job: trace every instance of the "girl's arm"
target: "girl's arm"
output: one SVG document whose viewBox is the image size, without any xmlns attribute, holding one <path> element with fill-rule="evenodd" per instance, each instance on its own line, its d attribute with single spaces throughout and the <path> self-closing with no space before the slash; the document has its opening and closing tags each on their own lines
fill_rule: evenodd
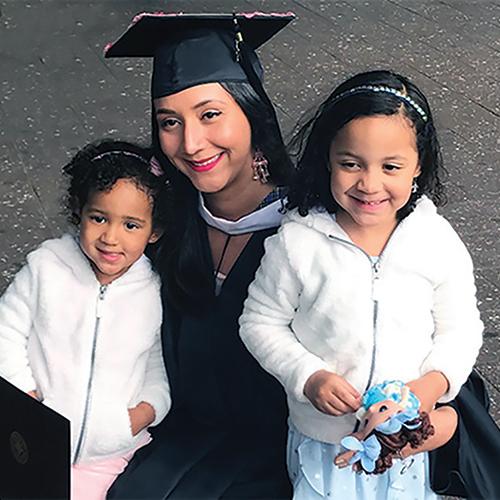
<svg viewBox="0 0 500 500">
<path fill-rule="evenodd" d="M 148 426 L 156 425 L 161 422 L 168 412 L 171 406 L 171 401 L 169 385 L 162 352 L 161 341 L 161 329 L 158 329 L 156 336 L 155 342 L 150 351 L 146 367 L 145 379 L 142 391 L 140 397 L 140 402 L 136 407 L 129 409 L 129 414 L 131 418 L 132 429 L 137 428 L 137 432 Z"/>
<path fill-rule="evenodd" d="M 29 335 L 32 325 L 33 310 L 35 306 L 33 300 L 36 296 L 35 283 L 33 264 L 27 264 L 18 272 L 13 281 L 0 299 L 0 375 L 17 387 L 25 392 L 36 391 L 37 387 L 29 364 L 27 348 Z"/>
<path fill-rule="evenodd" d="M 299 306 L 299 299 L 303 286 L 299 271 L 290 261 L 286 233 L 290 223 L 282 226 L 276 235 L 269 237 L 265 242 L 265 253 L 253 282 L 249 288 L 240 322 L 240 335 L 247 348 L 262 366 L 266 370 L 278 379 L 289 394 L 299 401 L 304 402 L 309 401 L 304 393 L 305 384 L 311 375 L 321 370 L 329 370 L 329 366 L 322 359 L 308 351 L 299 341 L 290 327 Z"/>
<path fill-rule="evenodd" d="M 419 397 L 431 400 L 438 394 L 437 402 L 447 402 L 454 398 L 467 378 L 475 363 L 482 341 L 483 325 L 481 321 L 477 304 L 472 261 L 466 248 L 455 232 L 450 228 L 452 235 L 445 235 L 451 239 L 451 245 L 446 246 L 446 262 L 441 281 L 435 286 L 433 301 L 433 313 L 435 328 L 433 339 L 433 348 L 421 366 L 421 372 L 425 378 L 423 382 L 418 382 L 418 387 L 423 387 L 423 393 Z M 427 387 L 424 381 L 430 381 Z"/>
</svg>

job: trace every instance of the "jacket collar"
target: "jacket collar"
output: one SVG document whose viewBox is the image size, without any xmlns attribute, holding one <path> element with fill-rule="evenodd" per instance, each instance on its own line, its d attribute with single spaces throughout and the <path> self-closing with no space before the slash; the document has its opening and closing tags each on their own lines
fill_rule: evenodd
<svg viewBox="0 0 500 500">
<path fill-rule="evenodd" d="M 60 262 L 61 266 L 69 267 L 81 283 L 88 285 L 98 285 L 97 279 L 88 259 L 82 251 L 79 244 L 77 235 L 66 233 L 61 238 L 46 240 L 41 246 L 52 253 Z M 147 279 L 151 279 L 153 273 L 149 259 L 143 254 L 130 268 L 127 272 L 112 282 L 126 284 Z"/>
<path fill-rule="evenodd" d="M 349 237 L 336 221 L 335 214 L 330 214 L 323 208 L 314 208 L 310 210 L 308 215 L 304 217 L 300 215 L 296 209 L 287 213 L 284 218 L 284 222 L 292 221 L 311 228 L 326 235 L 350 241 Z M 435 215 L 437 210 L 433 202 L 426 196 L 424 195 L 417 200 L 415 208 L 403 221 L 405 226 L 417 224 L 425 224 L 425 220 L 428 216 Z"/>
</svg>

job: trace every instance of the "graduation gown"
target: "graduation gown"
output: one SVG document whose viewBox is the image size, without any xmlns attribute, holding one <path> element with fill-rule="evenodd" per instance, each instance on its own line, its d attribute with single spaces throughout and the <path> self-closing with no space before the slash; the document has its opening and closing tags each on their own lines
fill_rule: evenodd
<svg viewBox="0 0 500 500">
<path fill-rule="evenodd" d="M 500 450 L 500 430 L 488 412 L 490 403 L 485 384 L 477 372 L 473 371 L 455 399 L 450 404 L 458 413 L 458 425 L 457 430 L 451 440 L 442 447 L 430 452 L 430 464 L 431 486 L 437 494 L 477 499 L 491 500 L 500 498 L 500 477 L 499 472 Z"/>
<path fill-rule="evenodd" d="M 254 233 L 226 278 L 221 291 L 209 312 L 198 318 L 174 311 L 164 302 L 163 349 L 173 400 L 173 409 L 159 427 L 152 430 L 153 442 L 137 453 L 123 474 L 118 478 L 107 498 L 162 499 L 178 499 L 253 498 L 266 499 L 291 497 L 291 489 L 286 469 L 287 410 L 285 393 L 278 381 L 264 371 L 245 348 L 238 335 L 238 322 L 249 285 L 253 279 L 263 254 L 263 240 L 275 232 L 275 228 Z M 208 237 L 205 242 L 209 253 Z"/>
</svg>

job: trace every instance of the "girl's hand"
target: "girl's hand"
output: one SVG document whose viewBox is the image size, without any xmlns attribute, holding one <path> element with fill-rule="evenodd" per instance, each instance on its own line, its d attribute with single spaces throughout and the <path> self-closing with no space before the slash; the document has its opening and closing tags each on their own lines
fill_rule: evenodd
<svg viewBox="0 0 500 500">
<path fill-rule="evenodd" d="M 129 416 L 131 425 L 132 435 L 135 436 L 142 430 L 148 426 L 154 421 L 155 417 L 155 411 L 153 407 L 148 403 L 144 402 L 140 402 L 137 406 L 128 409 Z"/>
<path fill-rule="evenodd" d="M 361 397 L 357 390 L 342 377 L 334 373 L 324 370 L 319 370 L 309 377 L 304 386 L 304 394 L 318 410 L 324 413 L 335 416 L 339 416 L 357 411 L 361 404 Z"/>
<path fill-rule="evenodd" d="M 417 379 L 411 381 L 406 384 L 415 395 L 419 398 L 421 405 L 420 410 L 429 413 L 434 407 L 439 398 L 440 398 L 449 390 L 449 384 L 447 379 L 441 371 L 431 371 Z"/>
</svg>

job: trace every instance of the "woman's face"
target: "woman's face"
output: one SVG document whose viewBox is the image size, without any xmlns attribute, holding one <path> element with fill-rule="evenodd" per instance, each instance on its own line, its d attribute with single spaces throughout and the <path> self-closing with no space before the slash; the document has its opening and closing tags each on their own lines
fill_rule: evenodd
<svg viewBox="0 0 500 500">
<path fill-rule="evenodd" d="M 182 173 L 188 177 L 196 189 L 204 193 L 217 193 L 230 186 L 251 183 L 253 174 L 252 165 L 251 132 L 250 123 L 241 109 L 230 94 L 219 83 L 209 83 L 192 87 L 172 95 L 154 100 L 155 115 L 158 125 L 160 144 L 163 152 L 168 158 Z"/>
</svg>

